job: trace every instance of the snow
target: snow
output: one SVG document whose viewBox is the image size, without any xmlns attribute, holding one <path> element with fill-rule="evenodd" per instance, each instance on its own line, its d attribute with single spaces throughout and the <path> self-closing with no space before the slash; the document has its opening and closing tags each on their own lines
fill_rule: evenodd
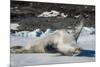
<svg viewBox="0 0 100 67">
<path fill-rule="evenodd" d="M 37 29 L 28 33 L 28 37 L 39 37 L 43 32 L 39 29 Z"/>
<path fill-rule="evenodd" d="M 83 27 L 83 28 L 80 35 L 84 35 L 95 34 L 95 29 L 92 27 L 86 28 L 88 27 Z"/>
<path fill-rule="evenodd" d="M 44 53 L 46 54 L 11 54 L 11 57 L 14 57 L 10 60 L 12 61 L 11 64 L 11 65 L 16 67 L 21 66 L 29 66 L 32 65 L 30 66 L 36 65 L 38 65 L 43 64 L 41 65 L 46 64 L 59 64 L 70 63 L 74 63 L 87 62 L 92 62 L 96 59 L 94 57 L 88 58 L 90 57 L 76 57 L 64 56 L 60 56 L 57 54 L 48 54 Z"/>
<path fill-rule="evenodd" d="M 48 29 L 40 36 L 45 36 L 51 34 L 49 33 L 55 32 L 50 29 Z"/>
<path fill-rule="evenodd" d="M 91 34 L 91 32 L 95 32 L 95 29 L 91 27 L 83 27 L 82 32 L 81 32 L 77 42 L 78 42 L 78 45 L 84 50 L 82 50 L 80 55 L 78 56 L 62 56 L 58 53 L 35 53 L 21 54 L 11 54 L 11 66 L 15 66 L 19 67 L 17 66 L 33 65 L 48 64 L 56 64 L 61 63 L 59 64 L 64 63 L 76 63 L 80 62 L 78 63 L 83 62 L 94 62 L 95 60 L 95 34 Z M 11 46 L 16 46 L 20 45 L 21 46 L 25 46 L 28 40 L 32 39 L 28 37 L 13 36 L 11 36 Z M 47 32 L 49 30 L 48 28 Z"/>
<path fill-rule="evenodd" d="M 10 29 L 14 30 L 18 30 L 18 28 L 16 28 L 20 25 L 16 23 L 11 23 L 10 26 L 11 28 Z"/>
<path fill-rule="evenodd" d="M 17 6 L 13 8 L 19 8 Z"/>
<path fill-rule="evenodd" d="M 38 17 L 55 17 L 59 16 L 64 18 L 68 16 L 67 14 L 65 15 L 64 13 L 60 13 L 59 11 L 52 10 L 50 11 L 46 11 L 37 16 Z"/>
<path fill-rule="evenodd" d="M 29 32 L 30 31 L 22 31 L 21 32 L 17 32 L 16 31 L 15 36 L 27 37 Z"/>
<path fill-rule="evenodd" d="M 59 12 L 54 10 L 49 11 L 51 12 L 47 11 L 42 13 L 43 14 L 38 15 L 38 17 L 55 17 L 59 15 Z"/>
<path fill-rule="evenodd" d="M 61 13 L 61 17 L 65 17 L 64 18 L 68 16 L 66 13 L 66 15 L 63 13 Z"/>
<path fill-rule="evenodd" d="M 24 31 L 16 32 L 11 35 L 15 36 L 19 37 L 17 36 L 22 37 L 27 37 L 34 38 L 42 36 L 46 36 L 44 35 L 49 34 L 53 32 L 55 32 L 50 29 L 48 29 L 44 32 L 39 29 L 34 30 L 29 32 L 30 31 Z"/>
<path fill-rule="evenodd" d="M 81 15 L 77 15 L 73 17 L 78 18 L 81 17 L 79 16 Z"/>
<path fill-rule="evenodd" d="M 13 34 L 14 36 L 27 37 L 33 37 L 31 38 L 35 37 L 39 37 L 43 32 L 39 29 L 37 29 L 30 32 L 28 31 L 24 31 L 16 32 Z"/>
</svg>

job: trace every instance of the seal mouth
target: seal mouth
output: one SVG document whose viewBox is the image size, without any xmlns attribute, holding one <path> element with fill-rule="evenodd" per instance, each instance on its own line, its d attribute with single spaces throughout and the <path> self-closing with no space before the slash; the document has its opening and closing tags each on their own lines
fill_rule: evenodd
<svg viewBox="0 0 100 67">
<path fill-rule="evenodd" d="M 81 50 L 81 48 L 76 48 L 74 52 L 73 51 L 73 56 L 76 56 L 80 54 Z"/>
</svg>

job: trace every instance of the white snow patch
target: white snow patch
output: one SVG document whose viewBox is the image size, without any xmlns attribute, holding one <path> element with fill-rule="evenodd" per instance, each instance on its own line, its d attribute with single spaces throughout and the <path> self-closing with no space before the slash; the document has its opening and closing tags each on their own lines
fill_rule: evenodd
<svg viewBox="0 0 100 67">
<path fill-rule="evenodd" d="M 22 31 L 21 32 L 17 32 L 16 31 L 15 36 L 27 37 L 29 32 L 30 31 Z"/>
<path fill-rule="evenodd" d="M 60 12 L 55 10 L 50 10 L 52 11 L 46 11 L 37 16 L 38 17 L 57 17 L 59 14 L 59 18 L 60 17 L 64 18 L 68 16 L 67 14 L 61 13 Z"/>
<path fill-rule="evenodd" d="M 52 10 L 50 12 L 48 11 L 44 12 L 41 14 L 36 17 L 55 17 L 59 15 L 60 13 L 58 11 Z"/>
<path fill-rule="evenodd" d="M 48 35 L 53 32 L 55 32 L 50 29 L 48 29 L 40 36 L 42 37 Z"/>
<path fill-rule="evenodd" d="M 37 29 L 28 33 L 28 37 L 33 37 L 31 38 L 36 37 L 40 37 L 42 33 L 43 35 L 43 32 L 39 29 Z"/>
<path fill-rule="evenodd" d="M 14 30 L 18 30 L 18 28 L 16 28 L 20 25 L 16 23 L 11 23 L 10 26 L 11 29 Z"/>
<path fill-rule="evenodd" d="M 68 17 L 67 13 L 66 15 L 63 13 L 61 13 L 61 17 L 65 17 L 63 18 Z"/>
<path fill-rule="evenodd" d="M 80 35 L 86 35 L 95 34 L 95 28 L 91 27 L 83 27 L 83 28 Z"/>
<path fill-rule="evenodd" d="M 73 17 L 78 18 L 81 17 L 79 16 L 81 15 L 77 15 Z"/>
</svg>

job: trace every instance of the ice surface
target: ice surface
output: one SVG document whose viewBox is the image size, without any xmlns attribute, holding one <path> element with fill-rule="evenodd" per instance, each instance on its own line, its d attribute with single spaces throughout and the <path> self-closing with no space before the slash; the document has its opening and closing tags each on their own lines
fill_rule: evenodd
<svg viewBox="0 0 100 67">
<path fill-rule="evenodd" d="M 15 66 L 19 67 L 17 66 L 31 65 L 46 64 L 51 64 L 66 63 L 73 63 L 80 62 L 78 63 L 83 62 L 91 62 L 95 61 L 95 34 L 89 34 L 94 31 L 95 33 L 95 29 L 93 28 L 89 28 L 85 27 L 87 28 L 83 28 L 81 33 L 79 37 L 77 43 L 78 41 L 78 45 L 84 50 L 82 50 L 80 55 L 78 56 L 62 56 L 58 53 L 42 53 L 38 54 L 40 53 L 35 53 L 21 54 L 11 54 L 11 66 Z M 29 37 L 25 37 L 11 36 L 11 46 L 16 46 L 18 45 L 25 46 L 28 40 L 30 40 L 30 39 Z"/>
<path fill-rule="evenodd" d="M 48 54 L 44 53 L 46 54 L 11 54 L 11 65 L 14 66 L 18 66 L 31 65 L 45 64 L 49 64 L 62 63 L 75 63 L 80 62 L 78 63 L 83 62 L 91 62 L 95 61 L 95 58 L 93 57 L 86 57 L 78 56 L 74 57 L 70 56 L 72 57 L 68 56 L 60 56 L 57 54 Z"/>
</svg>

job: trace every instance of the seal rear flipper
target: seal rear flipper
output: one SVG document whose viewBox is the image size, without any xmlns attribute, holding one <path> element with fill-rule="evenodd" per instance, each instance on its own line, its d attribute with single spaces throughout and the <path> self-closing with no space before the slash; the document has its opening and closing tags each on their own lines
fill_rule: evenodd
<svg viewBox="0 0 100 67">
<path fill-rule="evenodd" d="M 10 48 L 10 53 L 22 53 L 22 50 L 23 46 L 14 46 Z"/>
<path fill-rule="evenodd" d="M 85 19 L 82 15 L 78 18 L 80 19 L 76 22 L 79 22 L 79 24 L 75 26 L 74 31 L 74 35 L 76 42 L 78 38 L 83 27 L 85 23 Z"/>
</svg>

